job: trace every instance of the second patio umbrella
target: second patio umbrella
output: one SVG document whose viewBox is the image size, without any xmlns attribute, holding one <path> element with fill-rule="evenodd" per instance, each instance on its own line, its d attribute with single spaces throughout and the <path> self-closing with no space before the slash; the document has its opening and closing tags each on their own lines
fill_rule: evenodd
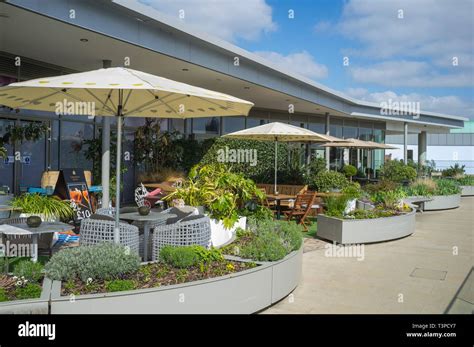
<svg viewBox="0 0 474 347">
<path fill-rule="evenodd" d="M 0 105 L 5 105 L 12 108 L 19 108 L 54 112 L 63 114 L 82 115 L 113 116 L 117 117 L 116 209 L 114 238 L 117 243 L 119 235 L 120 177 L 122 128 L 122 121 L 124 116 L 139 117 L 183 118 L 247 115 L 253 103 L 224 94 L 193 86 L 135 70 L 120 67 L 116 67 L 73 74 L 42 78 L 23 82 L 13 83 L 0 89 Z"/>
<path fill-rule="evenodd" d="M 240 139 L 256 140 L 261 141 L 275 141 L 275 147 L 274 188 L 274 193 L 277 193 L 277 171 L 278 149 L 278 142 L 323 142 L 344 141 L 344 140 L 330 136 L 316 133 L 307 129 L 279 122 L 274 122 L 231 133 L 223 136 L 226 137 Z"/>
</svg>

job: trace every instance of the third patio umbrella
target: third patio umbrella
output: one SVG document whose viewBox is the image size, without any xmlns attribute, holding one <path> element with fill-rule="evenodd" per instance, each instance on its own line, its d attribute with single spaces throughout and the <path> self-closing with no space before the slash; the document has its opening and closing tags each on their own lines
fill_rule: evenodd
<svg viewBox="0 0 474 347">
<path fill-rule="evenodd" d="M 58 109 L 73 115 L 84 114 L 82 115 L 117 116 L 116 211 L 114 238 L 117 243 L 119 232 L 120 180 L 122 121 L 124 116 L 139 117 L 184 118 L 247 115 L 253 103 L 224 94 L 193 86 L 135 70 L 120 67 L 116 67 L 53 77 L 48 77 L 15 83 L 0 88 L 0 105 L 5 105 L 12 108 L 38 110 L 58 113 Z"/>
<path fill-rule="evenodd" d="M 231 133 L 223 136 L 226 137 L 240 139 L 256 140 L 261 141 L 274 141 L 275 143 L 274 193 L 277 193 L 277 161 L 278 157 L 277 148 L 278 142 L 330 142 L 337 141 L 341 142 L 345 140 L 326 135 L 316 133 L 307 129 L 279 122 L 274 122 Z"/>
</svg>

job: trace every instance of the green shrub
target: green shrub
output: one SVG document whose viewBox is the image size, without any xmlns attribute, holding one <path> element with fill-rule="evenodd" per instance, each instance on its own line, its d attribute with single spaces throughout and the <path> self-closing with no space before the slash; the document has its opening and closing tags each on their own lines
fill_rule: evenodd
<svg viewBox="0 0 474 347">
<path fill-rule="evenodd" d="M 331 217 L 342 218 L 343 218 L 344 212 L 347 206 L 347 203 L 349 199 L 346 195 L 342 194 L 343 195 L 331 195 L 324 198 L 325 206 L 325 210 L 324 214 Z"/>
<path fill-rule="evenodd" d="M 418 180 L 412 183 L 407 187 L 403 188 L 407 195 L 410 196 L 421 196 L 428 197 L 434 195 L 436 192 L 436 184 L 433 180 L 425 179 L 423 180 Z"/>
<path fill-rule="evenodd" d="M 449 179 L 439 179 L 435 180 L 436 184 L 436 188 L 435 195 L 450 195 L 459 194 L 461 193 L 461 189 L 459 185 L 455 180 Z"/>
<path fill-rule="evenodd" d="M 455 177 L 462 176 L 465 172 L 465 165 L 462 165 L 462 166 L 457 163 L 455 165 L 448 168 L 442 171 L 442 176 L 445 177 Z"/>
<path fill-rule="evenodd" d="M 22 287 L 17 287 L 15 291 L 15 295 L 16 299 L 27 299 L 38 298 L 41 296 L 42 288 L 40 285 L 36 284 L 28 283 L 26 286 Z"/>
<path fill-rule="evenodd" d="M 357 174 L 357 168 L 355 166 L 351 165 L 345 165 L 342 170 L 346 177 L 350 177 L 351 178 Z"/>
<path fill-rule="evenodd" d="M 403 163 L 404 161 L 392 160 L 384 163 L 380 170 L 380 174 L 383 179 L 396 182 L 413 181 L 417 176 L 417 171 L 412 167 Z"/>
<path fill-rule="evenodd" d="M 274 175 L 274 163 L 275 159 L 274 152 L 274 143 L 269 141 L 242 140 L 219 137 L 214 142 L 200 162 L 200 164 L 217 164 L 219 156 L 220 150 L 243 149 L 256 150 L 258 163 L 255 167 L 246 162 L 240 163 L 228 163 L 230 171 L 236 173 L 240 173 L 249 178 L 259 183 L 273 183 Z M 285 143 L 278 143 L 278 170 L 285 171 L 288 166 L 289 145 Z"/>
<path fill-rule="evenodd" d="M 347 186 L 342 189 L 342 194 L 343 194 L 349 199 L 357 199 L 361 197 L 362 195 L 362 191 L 359 183 L 357 182 L 350 182 Z"/>
<path fill-rule="evenodd" d="M 38 282 L 43 276 L 43 265 L 37 262 L 33 262 L 29 260 L 24 260 L 16 264 L 14 268 L 13 274 L 19 278 L 23 277 L 29 281 Z"/>
<path fill-rule="evenodd" d="M 458 184 L 464 186 L 474 186 L 474 177 L 473 175 L 469 175 L 457 179 Z"/>
<path fill-rule="evenodd" d="M 240 254 L 243 258 L 247 258 L 259 261 L 274 261 L 282 259 L 286 256 L 287 252 L 282 242 L 280 237 L 275 233 L 267 232 L 263 232 L 265 233 L 260 233 L 258 237 L 253 241 L 241 249 Z"/>
<path fill-rule="evenodd" d="M 135 289 L 135 284 L 133 280 L 125 280 L 117 279 L 119 280 L 114 280 L 106 282 L 105 285 L 107 292 L 115 292 L 131 290 Z"/>
<path fill-rule="evenodd" d="M 0 302 L 4 302 L 9 300 L 5 289 L 4 288 L 0 288 Z"/>
<path fill-rule="evenodd" d="M 188 268 L 199 264 L 200 258 L 194 247 L 192 246 L 179 247 L 175 246 L 165 246 L 160 250 L 159 257 L 162 262 L 173 267 L 182 268 Z"/>
<path fill-rule="evenodd" d="M 220 249 L 214 248 L 206 249 L 205 247 L 198 245 L 193 245 L 195 246 L 191 246 L 191 247 L 197 255 L 200 262 L 206 262 L 204 263 L 210 262 L 223 261 L 224 257 Z"/>
<path fill-rule="evenodd" d="M 78 247 L 65 249 L 55 254 L 45 266 L 45 272 L 47 277 L 54 280 L 66 280 L 78 278 L 86 282 L 88 278 L 108 280 L 115 279 L 125 274 L 136 272 L 140 264 L 140 259 L 137 254 L 130 252 L 129 248 L 124 246 L 112 243 L 103 243 L 95 245 Z"/>
<path fill-rule="evenodd" d="M 248 224 L 249 231 L 240 231 L 238 238 L 245 237 L 247 242 L 241 246 L 239 253 L 240 257 L 252 259 L 258 261 L 274 261 L 282 259 L 291 252 L 299 249 L 302 244 L 302 227 L 294 222 L 288 222 L 267 220 L 252 222 Z"/>
<path fill-rule="evenodd" d="M 326 161 L 324 158 L 318 157 L 320 158 L 313 158 L 307 168 L 308 169 L 308 173 L 305 178 L 305 184 L 312 185 L 313 181 L 312 183 L 313 178 L 321 172 L 327 171 L 326 170 Z"/>
<path fill-rule="evenodd" d="M 7 265 L 9 264 L 9 261 L 7 257 L 0 256 L 0 275 L 4 273 L 6 273 L 7 269 Z"/>
<path fill-rule="evenodd" d="M 356 209 L 348 214 L 347 218 L 362 219 L 371 219 L 387 217 L 394 216 L 395 212 L 394 211 L 380 210 L 364 210 Z"/>
<path fill-rule="evenodd" d="M 399 188 L 400 184 L 396 182 L 384 179 L 376 183 L 374 183 L 368 184 L 363 187 L 363 190 L 366 191 L 369 195 L 373 195 L 379 193 L 377 192 L 395 190 Z"/>
<path fill-rule="evenodd" d="M 341 190 L 347 186 L 349 182 L 345 176 L 341 173 L 334 171 L 324 171 L 319 173 L 314 177 L 312 185 L 313 188 L 319 190 L 317 191 L 325 192 L 333 190 Z"/>
</svg>

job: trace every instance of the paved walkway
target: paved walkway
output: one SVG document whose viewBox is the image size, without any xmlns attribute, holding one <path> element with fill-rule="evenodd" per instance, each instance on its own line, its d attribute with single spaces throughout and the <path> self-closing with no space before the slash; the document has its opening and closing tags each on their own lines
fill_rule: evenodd
<svg viewBox="0 0 474 347">
<path fill-rule="evenodd" d="M 468 276 L 473 265 L 474 197 L 463 198 L 461 207 L 454 210 L 417 214 L 416 232 L 409 237 L 389 242 L 365 245 L 364 260 L 359 261 L 355 258 L 329 257 L 325 256 L 326 249 L 321 246 L 321 241 L 309 240 L 305 242 L 305 252 L 303 256 L 303 276 L 300 284 L 291 295 L 268 309 L 262 313 L 446 313 L 472 313 L 474 308 L 474 276 Z"/>
</svg>

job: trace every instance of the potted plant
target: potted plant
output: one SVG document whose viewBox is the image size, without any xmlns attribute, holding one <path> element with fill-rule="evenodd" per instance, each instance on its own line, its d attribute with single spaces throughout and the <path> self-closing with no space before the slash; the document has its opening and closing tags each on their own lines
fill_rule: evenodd
<svg viewBox="0 0 474 347">
<path fill-rule="evenodd" d="M 44 196 L 37 194 L 25 194 L 15 197 L 11 200 L 10 205 L 14 208 L 21 210 L 22 214 L 19 217 L 28 217 L 33 215 L 40 216 L 45 221 L 70 220 L 73 216 L 73 210 L 68 201 L 64 201 L 55 196 Z"/>
</svg>

